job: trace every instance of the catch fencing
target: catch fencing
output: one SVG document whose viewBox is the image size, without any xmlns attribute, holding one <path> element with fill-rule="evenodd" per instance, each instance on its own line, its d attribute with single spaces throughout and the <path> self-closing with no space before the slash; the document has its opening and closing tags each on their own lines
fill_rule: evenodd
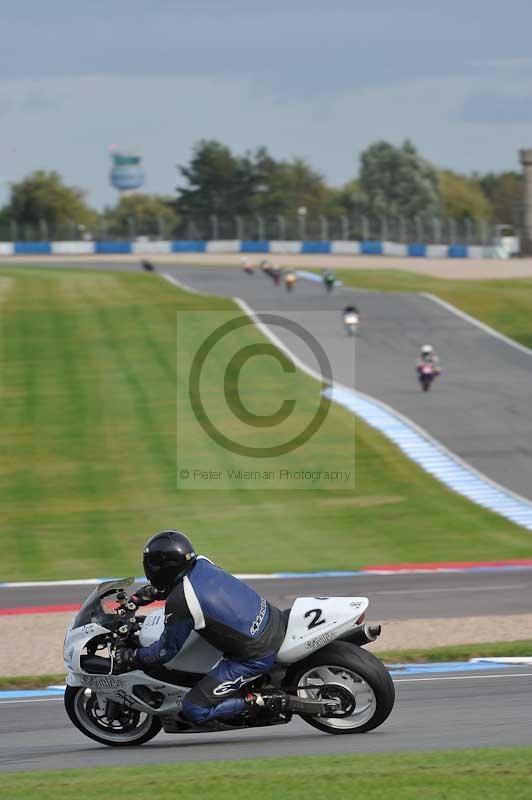
<svg viewBox="0 0 532 800">
<path fill-rule="evenodd" d="M 502 230 L 510 227 L 481 220 L 423 217 L 408 218 L 404 217 L 330 216 L 301 213 L 294 215 L 230 215 L 212 214 L 201 217 L 176 215 L 174 220 L 161 217 L 143 221 L 131 217 L 119 224 L 109 224 L 103 216 L 90 230 L 83 225 L 77 225 L 72 221 L 57 225 L 42 218 L 32 225 L 11 220 L 0 224 L 0 242 L 66 242 L 90 240 L 95 241 L 125 241 L 134 242 L 143 239 L 155 242 L 179 241 L 218 242 L 246 241 L 259 243 L 267 241 L 294 242 L 393 242 L 398 244 L 433 245 L 459 245 L 494 246 L 500 238 Z"/>
</svg>

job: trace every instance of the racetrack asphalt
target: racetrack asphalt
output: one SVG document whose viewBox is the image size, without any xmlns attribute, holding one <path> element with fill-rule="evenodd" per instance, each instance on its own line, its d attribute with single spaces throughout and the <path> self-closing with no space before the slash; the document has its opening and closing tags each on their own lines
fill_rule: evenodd
<svg viewBox="0 0 532 800">
<path fill-rule="evenodd" d="M 317 577 L 262 580 L 248 580 L 262 595 L 279 607 L 286 608 L 299 596 L 333 596 L 337 595 L 366 596 L 371 600 L 368 615 L 370 621 L 416 619 L 447 618 L 519 614 L 528 614 L 531 610 L 530 598 L 532 594 L 532 570 L 514 570 L 510 571 L 400 574 L 325 578 Z M 0 609 L 55 605 L 70 605 L 82 602 L 93 589 L 90 585 L 0 588 Z"/>
<path fill-rule="evenodd" d="M 65 713 L 62 698 L 7 701 L 0 701 L 0 771 L 28 771 L 225 759 L 262 758 L 274 756 L 389 752 L 452 748 L 510 746 L 532 746 L 531 704 L 524 700 L 532 692 L 532 668 L 516 667 L 506 671 L 483 673 L 424 675 L 399 677 L 395 679 L 397 696 L 396 706 L 389 719 L 382 727 L 371 733 L 357 736 L 332 736 L 318 732 L 296 718 L 288 725 L 242 732 L 178 736 L 161 734 L 142 748 L 107 748 L 86 738 L 72 726 Z"/>
<path fill-rule="evenodd" d="M 248 276 L 235 269 L 164 266 L 164 272 L 176 277 L 186 285 L 206 293 L 243 298 L 254 311 L 276 313 L 297 321 L 316 337 L 327 353 L 335 380 L 383 401 L 415 422 L 468 463 L 508 489 L 532 499 L 532 356 L 489 334 L 426 297 L 415 293 L 357 292 L 345 287 L 336 288 L 328 296 L 321 284 L 299 279 L 295 289 L 289 293 L 262 274 Z M 419 389 L 415 371 L 416 358 L 423 343 L 432 343 L 440 357 L 443 371 L 430 393 L 424 394 Z M 273 332 L 304 362 L 316 370 L 316 363 L 306 344 L 277 326 Z M 349 303 L 355 303 L 360 313 L 360 325 L 355 342 L 344 333 L 340 312 Z"/>
</svg>

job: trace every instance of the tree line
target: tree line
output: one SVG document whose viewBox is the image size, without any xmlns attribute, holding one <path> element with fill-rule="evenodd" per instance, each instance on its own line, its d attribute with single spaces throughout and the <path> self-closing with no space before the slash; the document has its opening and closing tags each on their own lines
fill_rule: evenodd
<svg viewBox="0 0 532 800">
<path fill-rule="evenodd" d="M 177 166 L 179 182 L 174 196 L 138 193 L 120 197 L 117 203 L 99 212 L 89 206 L 84 190 L 66 184 L 58 173 L 38 170 L 10 186 L 9 202 L 0 211 L 0 231 L 15 230 L 18 236 L 26 228 L 39 232 L 40 238 L 118 235 L 139 234 L 172 237 L 181 229 L 185 220 L 196 220 L 205 229 L 219 220 L 252 217 L 259 220 L 293 218 L 298 214 L 321 219 L 345 218 L 400 219 L 408 221 L 438 217 L 462 221 L 517 224 L 521 207 L 522 175 L 513 171 L 464 175 L 448 169 L 439 169 L 423 157 L 409 140 L 398 146 L 382 141 L 372 144 L 361 154 L 358 174 L 340 187 L 333 187 L 304 159 L 275 160 L 264 146 L 240 156 L 216 140 L 202 140 L 194 146 L 189 164 Z"/>
</svg>

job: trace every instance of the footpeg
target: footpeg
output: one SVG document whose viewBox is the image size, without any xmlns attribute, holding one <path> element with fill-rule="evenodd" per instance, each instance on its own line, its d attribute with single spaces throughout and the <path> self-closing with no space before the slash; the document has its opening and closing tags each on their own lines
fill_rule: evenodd
<svg viewBox="0 0 532 800">
<path fill-rule="evenodd" d="M 283 692 L 273 692 L 269 694 L 255 693 L 250 693 L 246 696 L 245 700 L 247 704 L 270 712 L 276 715 L 276 716 L 282 714 L 288 707 L 289 700 L 287 695 Z"/>
</svg>

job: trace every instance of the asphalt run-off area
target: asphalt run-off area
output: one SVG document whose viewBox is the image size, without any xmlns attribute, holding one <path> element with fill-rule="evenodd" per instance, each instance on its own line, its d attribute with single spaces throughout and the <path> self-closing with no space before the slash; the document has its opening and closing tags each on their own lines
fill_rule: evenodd
<svg viewBox="0 0 532 800">
<path fill-rule="evenodd" d="M 321 284 L 300 279 L 295 290 L 289 293 L 260 274 L 249 276 L 230 268 L 172 267 L 166 264 L 163 272 L 177 277 L 184 285 L 205 293 L 244 299 L 254 311 L 276 313 L 298 322 L 317 338 L 329 358 L 335 380 L 382 401 L 410 419 L 475 468 L 503 486 L 532 500 L 532 449 L 527 443 L 526 433 L 532 431 L 532 355 L 486 332 L 429 297 L 413 293 L 359 292 L 340 286 L 328 295 Z M 420 345 L 428 341 L 436 346 L 445 374 L 430 399 L 417 389 L 414 364 Z M 356 303 L 361 320 L 355 344 L 346 336 L 341 323 L 341 311 L 350 302 Z M 274 333 L 305 363 L 315 370 L 316 364 L 309 357 L 308 348 L 280 327 Z M 315 312 L 331 312 L 329 316 Z"/>
</svg>

